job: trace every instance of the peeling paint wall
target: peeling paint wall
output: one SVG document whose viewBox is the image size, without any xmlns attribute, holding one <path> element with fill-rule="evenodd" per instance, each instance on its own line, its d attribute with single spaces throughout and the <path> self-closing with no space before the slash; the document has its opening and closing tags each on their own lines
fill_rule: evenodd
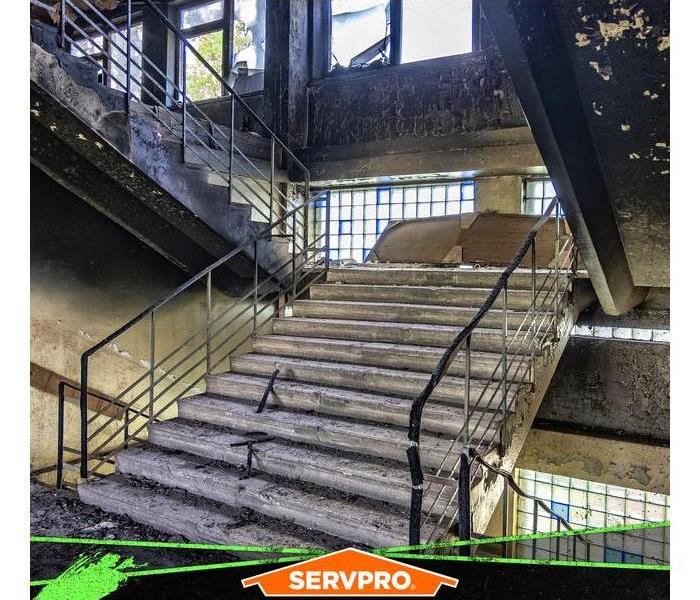
<svg viewBox="0 0 700 600">
<path fill-rule="evenodd" d="M 74 380 L 80 380 L 80 354 L 189 277 L 119 226 L 58 185 L 36 167 L 31 168 L 31 361 Z M 94 355 L 89 386 L 113 396 L 150 368 L 149 322 L 147 322 Z M 157 347 L 160 352 L 201 329 L 206 320 L 206 298 L 203 286 L 159 310 L 156 326 Z M 31 469 L 54 465 L 56 459 L 57 397 L 32 388 L 31 393 Z M 74 448 L 78 446 L 79 414 L 76 406 L 68 403 L 66 409 L 66 444 Z M 184 379 L 172 389 L 182 389 L 190 380 Z M 214 302 L 215 310 L 222 298 L 215 290 Z M 175 416 L 174 406 L 166 415 Z M 201 384 L 192 391 L 205 389 Z"/>
<path fill-rule="evenodd" d="M 667 442 L 670 438 L 670 401 L 669 344 L 571 337 L 548 390 L 538 411 L 537 418 L 560 426 L 584 429 L 631 438 L 646 438 Z"/>
<path fill-rule="evenodd" d="M 498 54 L 493 49 L 461 56 L 445 58 L 326 78 L 312 83 L 309 90 L 309 146 L 329 146 L 389 140 L 418 139 L 469 133 L 484 130 L 525 126 L 526 122 L 504 66 Z"/>
</svg>

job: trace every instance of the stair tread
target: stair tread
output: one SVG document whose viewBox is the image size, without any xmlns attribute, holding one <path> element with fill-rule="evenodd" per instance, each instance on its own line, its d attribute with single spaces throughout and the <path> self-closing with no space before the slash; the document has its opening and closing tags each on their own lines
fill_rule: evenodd
<svg viewBox="0 0 700 600">
<path fill-rule="evenodd" d="M 266 406 L 279 406 L 294 410 L 303 410 L 340 417 L 355 419 L 402 427 L 407 427 L 413 399 L 381 394 L 373 394 L 342 388 L 303 383 L 292 380 L 276 379 L 272 393 L 269 394 Z M 208 377 L 208 392 L 216 395 L 249 401 L 257 407 L 269 381 L 269 377 L 259 377 L 243 375 L 236 373 L 223 373 Z M 449 435 L 456 435 L 460 432 L 463 421 L 463 408 L 435 402 L 430 402 L 424 407 L 422 421 L 424 430 L 440 432 Z M 475 406 L 470 408 L 473 414 L 484 411 Z M 493 422 L 500 422 L 500 415 L 496 415 Z M 255 391 L 255 396 L 249 392 L 251 388 Z"/>
<path fill-rule="evenodd" d="M 318 485 L 325 485 L 349 493 L 365 495 L 377 500 L 398 504 L 406 508 L 410 505 L 410 473 L 407 466 L 395 462 L 335 451 L 330 448 L 295 444 L 289 445 L 277 440 L 270 440 L 263 443 L 254 444 L 251 467 L 269 474 L 306 480 Z M 176 419 L 152 425 L 149 432 L 149 443 L 240 466 L 246 466 L 248 450 L 246 446 L 236 445 L 251 439 L 226 429 L 201 423 Z M 437 491 L 437 486 L 433 486 L 425 491 L 432 501 Z M 451 493 L 456 488 L 457 480 L 452 480 L 452 485 L 446 489 Z"/>
<path fill-rule="evenodd" d="M 178 413 L 181 418 L 227 427 L 242 432 L 262 432 L 268 435 L 319 446 L 328 446 L 338 449 L 407 463 L 406 452 L 408 445 L 406 429 L 351 421 L 292 411 L 275 407 L 256 414 L 255 406 L 241 404 L 234 401 L 205 395 L 199 395 L 178 401 Z M 439 465 L 448 452 L 456 457 L 460 451 L 457 443 L 453 445 L 451 440 L 424 433 L 421 437 L 421 454 L 424 465 L 429 468 Z M 491 434 L 497 432 L 493 427 Z"/>
<path fill-rule="evenodd" d="M 264 375 L 271 375 L 275 369 L 281 369 L 278 378 L 317 382 L 345 388 L 384 393 L 412 398 L 419 394 L 430 378 L 430 373 L 354 364 L 305 359 L 276 355 L 250 353 L 230 358 L 231 371 Z M 445 375 L 432 393 L 431 398 L 435 401 L 464 405 L 464 377 Z M 495 380 L 470 378 L 470 400 L 475 403 L 479 401 L 497 405 L 501 393 Z M 516 394 L 518 384 L 514 383 L 508 388 L 507 395 L 509 403 Z"/>
<path fill-rule="evenodd" d="M 151 486 L 141 486 L 118 475 L 106 477 L 78 485 L 78 493 L 82 501 L 113 513 L 124 514 L 135 520 L 171 534 L 183 536 L 193 542 L 251 546 L 306 548 L 315 548 L 321 545 L 341 545 L 335 540 L 309 535 L 302 531 L 290 532 L 293 528 L 285 524 L 263 519 L 253 522 L 236 509 L 174 490 Z"/>
<path fill-rule="evenodd" d="M 282 481 L 264 476 L 243 479 L 237 471 L 191 455 L 166 453 L 147 446 L 119 452 L 117 463 L 120 472 L 151 479 L 161 484 L 180 488 L 192 493 L 226 504 L 245 507 L 270 517 L 292 521 L 298 525 L 343 539 L 368 545 L 397 545 L 405 542 L 407 526 L 407 514 L 403 511 L 379 507 L 355 498 L 351 499 L 328 489 L 315 487 L 311 491 L 291 481 Z"/>
<path fill-rule="evenodd" d="M 425 304 L 406 302 L 369 301 L 361 300 L 348 302 L 343 300 L 319 299 L 298 299 L 294 301 L 294 305 L 299 305 L 322 306 L 326 305 L 335 306 L 348 306 L 349 304 L 360 307 L 376 307 L 420 309 L 433 312 L 443 311 L 449 313 L 467 312 L 476 314 L 481 307 L 444 305 L 436 304 Z M 525 315 L 529 310 L 513 309 L 508 309 L 508 315 Z M 503 309 L 499 306 L 495 306 L 491 309 L 501 314 Z M 454 288 L 457 289 L 466 289 L 464 288 Z"/>
</svg>

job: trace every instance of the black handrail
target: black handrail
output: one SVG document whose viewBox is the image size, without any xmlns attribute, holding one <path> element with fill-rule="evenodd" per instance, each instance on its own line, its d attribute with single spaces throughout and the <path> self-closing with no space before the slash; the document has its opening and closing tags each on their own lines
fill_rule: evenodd
<svg viewBox="0 0 700 600">
<path fill-rule="evenodd" d="M 492 307 L 497 298 L 506 286 L 509 278 L 530 249 L 537 234 L 547 222 L 558 203 L 558 197 L 555 196 L 540 218 L 531 228 L 512 259 L 501 275 L 479 310 L 467 325 L 457 334 L 440 359 L 420 394 L 413 400 L 410 412 L 408 431 L 409 446 L 406 452 L 411 476 L 412 490 L 410 510 L 409 544 L 420 544 L 420 522 L 422 507 L 422 490 L 424 479 L 420 460 L 419 447 L 422 411 L 432 393 L 444 376 L 455 357 L 467 339 Z"/>
<path fill-rule="evenodd" d="M 469 459 L 476 462 L 505 479 L 508 485 L 515 493 L 524 498 L 532 500 L 535 504 L 535 514 L 537 511 L 537 505 L 552 517 L 556 519 L 560 525 L 569 531 L 575 531 L 566 519 L 556 513 L 548 506 L 546 502 L 522 490 L 511 473 L 500 468 L 494 466 L 489 463 L 474 449 L 469 449 Z M 590 561 L 590 542 L 579 534 L 575 534 L 574 541 L 578 539 L 586 546 L 586 560 Z M 533 526 L 533 533 L 538 533 L 534 529 L 536 526 L 536 520 Z M 576 559 L 574 546 L 574 561 Z M 533 539 L 533 544 L 537 542 Z M 506 531 L 503 535 L 507 535 Z M 557 545 L 557 553 L 559 551 Z"/>
<path fill-rule="evenodd" d="M 168 302 L 212 272 L 216 268 L 227 262 L 242 252 L 246 248 L 262 239 L 266 239 L 273 230 L 313 202 L 324 192 L 320 192 L 308 199 L 291 210 L 287 211 L 284 216 L 264 228 L 258 235 L 243 242 L 212 264 L 193 276 L 185 282 L 138 314 L 126 323 L 94 345 L 83 352 L 80 359 L 81 378 L 80 401 L 81 423 L 80 441 L 81 459 L 81 478 L 88 478 L 88 452 L 87 448 L 88 440 L 87 408 L 89 359 L 94 354 Z"/>
</svg>

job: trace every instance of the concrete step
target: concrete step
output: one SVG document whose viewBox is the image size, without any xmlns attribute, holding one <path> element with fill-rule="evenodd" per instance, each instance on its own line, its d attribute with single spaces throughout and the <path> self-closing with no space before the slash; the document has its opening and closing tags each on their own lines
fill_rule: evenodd
<svg viewBox="0 0 700 600">
<path fill-rule="evenodd" d="M 193 542 L 234 545 L 304 548 L 317 548 L 330 540 L 323 540 L 300 531 L 301 535 L 291 533 L 292 528 L 282 523 L 253 523 L 241 509 L 236 509 L 170 489 L 163 489 L 152 485 L 143 486 L 128 481 L 122 477 L 113 475 L 78 485 L 79 498 L 84 502 L 109 512 L 128 516 L 135 521 L 174 535 L 180 535 Z"/>
<path fill-rule="evenodd" d="M 352 301 L 296 300 L 293 305 L 293 316 L 298 317 L 341 319 L 403 323 L 418 323 L 465 327 L 478 312 L 478 308 L 466 308 L 453 306 L 425 305 Z M 488 311 L 480 322 L 478 327 L 502 329 L 503 313 L 499 307 Z M 530 316 L 526 311 L 516 311 L 508 310 L 507 321 L 509 330 L 516 330 L 525 319 L 524 327 L 529 326 Z"/>
<path fill-rule="evenodd" d="M 273 390 L 269 395 L 266 406 L 278 406 L 293 410 L 313 411 L 319 414 L 366 421 L 402 427 L 407 427 L 413 399 L 363 393 L 352 390 L 314 385 L 276 379 Z M 253 404 L 257 407 L 270 378 L 245 376 L 235 373 L 226 373 L 210 376 L 207 381 L 208 393 L 246 401 Z M 460 431 L 464 420 L 462 407 L 450 406 L 437 402 L 430 402 L 424 408 L 422 424 L 424 430 L 455 437 Z M 471 407 L 473 418 L 479 407 Z M 495 420 L 500 423 L 500 414 Z"/>
<path fill-rule="evenodd" d="M 491 290 L 484 288 L 445 287 L 381 285 L 331 284 L 326 283 L 310 285 L 310 299 L 315 300 L 383 302 L 406 304 L 433 305 L 481 308 Z M 508 290 L 507 307 L 513 310 L 526 310 L 531 306 L 532 296 L 529 290 Z M 503 294 L 501 293 L 494 303 L 494 309 L 500 309 L 503 305 Z"/>
<path fill-rule="evenodd" d="M 311 359 L 412 370 L 431 373 L 444 353 L 444 348 L 372 342 L 337 340 L 320 338 L 274 335 L 262 335 L 253 339 L 253 351 L 257 353 Z M 472 351 L 470 355 L 470 373 L 473 378 L 493 379 L 501 379 L 501 354 Z M 507 361 L 514 361 L 509 372 L 509 380 L 529 380 L 529 370 L 527 361 L 520 362 L 520 356 L 510 354 Z M 463 352 L 457 360 L 453 361 L 448 370 L 448 374 L 463 377 L 465 373 L 466 360 Z"/>
<path fill-rule="evenodd" d="M 321 338 L 405 344 L 446 348 L 460 331 L 461 327 L 407 323 L 399 325 L 389 322 L 364 321 L 341 319 L 319 319 L 290 317 L 290 318 L 275 319 L 273 323 L 273 333 L 281 335 Z M 500 330 L 484 328 L 476 328 L 472 335 L 472 351 L 501 352 L 502 346 L 502 334 Z M 524 335 L 522 331 L 511 347 L 512 353 L 524 351 L 529 354 L 529 341 L 523 343 Z M 541 334 L 538 346 L 548 341 Z"/>
<path fill-rule="evenodd" d="M 269 378 L 276 369 L 280 370 L 278 378 L 329 386 L 334 386 L 366 392 L 381 393 L 413 399 L 420 393 L 430 378 L 430 374 L 362 365 L 337 363 L 294 358 L 283 356 L 252 353 L 244 355 L 230 357 L 231 372 L 265 377 Z M 470 405 L 486 408 L 491 405 L 497 408 L 501 401 L 501 393 L 497 381 L 471 378 L 470 385 Z M 445 375 L 431 395 L 432 402 L 444 402 L 463 408 L 465 384 L 464 378 Z M 512 385 L 507 395 L 509 405 L 515 395 L 516 386 Z"/>
<path fill-rule="evenodd" d="M 369 460 L 361 456 L 305 445 L 288 445 L 276 439 L 255 444 L 251 462 L 252 469 L 272 475 L 311 482 L 316 485 L 330 487 L 344 492 L 398 505 L 409 509 L 411 496 L 410 475 L 407 466 L 388 461 Z M 247 446 L 241 445 L 252 438 L 234 433 L 230 430 L 190 421 L 175 419 L 152 425 L 149 431 L 149 441 L 155 445 L 242 467 L 246 466 L 248 458 Z M 437 502 L 438 508 L 443 511 L 458 485 L 455 479 L 453 484 L 444 488 Z M 426 489 L 424 499 L 426 508 L 431 505 L 437 494 L 437 485 Z"/>
<path fill-rule="evenodd" d="M 256 414 L 254 405 L 247 405 L 228 399 L 204 395 L 179 400 L 178 413 L 180 418 L 226 427 L 242 433 L 261 433 L 297 443 L 308 444 L 400 462 L 407 463 L 406 450 L 408 446 L 406 429 L 330 418 L 325 416 L 301 413 L 273 407 Z M 421 458 L 424 468 L 430 469 L 437 468 L 449 452 L 450 461 L 458 459 L 460 444 L 452 444 L 451 440 L 424 433 L 421 437 Z M 484 437 L 491 440 L 496 434 L 497 429 L 491 425 Z M 490 418 L 497 415 L 482 413 Z M 481 422 L 485 427 L 487 418 Z M 471 425 L 469 431 L 475 431 Z"/>
<path fill-rule="evenodd" d="M 502 273 L 502 269 L 488 269 L 438 268 L 426 266 L 392 265 L 368 265 L 339 268 L 331 268 L 328 273 L 327 282 L 333 283 L 376 285 L 442 286 L 477 288 L 493 288 Z M 509 278 L 509 289 L 521 289 L 530 290 L 532 286 L 532 272 L 527 269 L 518 269 Z M 537 276 L 537 285 L 539 286 L 546 282 L 548 271 L 538 271 Z"/>
<path fill-rule="evenodd" d="M 408 523 L 407 514 L 397 509 L 390 510 L 386 505 L 366 503 L 356 498 L 349 498 L 321 487 L 308 491 L 293 482 L 274 479 L 264 476 L 241 478 L 237 470 L 222 467 L 190 455 L 165 453 L 146 447 L 125 450 L 117 455 L 117 467 L 119 472 L 152 480 L 162 485 L 183 489 L 187 492 L 235 507 L 242 506 L 269 517 L 289 521 L 302 527 L 368 546 L 387 546 L 398 545 L 406 542 Z"/>
</svg>

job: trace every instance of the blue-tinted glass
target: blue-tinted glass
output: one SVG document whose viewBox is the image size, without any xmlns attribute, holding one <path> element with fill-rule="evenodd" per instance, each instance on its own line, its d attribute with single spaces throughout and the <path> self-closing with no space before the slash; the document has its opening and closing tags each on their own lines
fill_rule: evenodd
<svg viewBox="0 0 700 600">
<path fill-rule="evenodd" d="M 386 227 L 388 225 L 389 221 L 388 219 L 379 219 L 381 220 L 377 220 L 377 234 L 381 234 Z"/>
<path fill-rule="evenodd" d="M 315 204 L 316 208 L 322 208 L 326 206 L 327 196 L 325 195 L 316 199 Z"/>
<path fill-rule="evenodd" d="M 467 183 L 463 183 L 461 187 L 461 200 L 474 200 L 474 184 L 470 182 Z"/>
<path fill-rule="evenodd" d="M 569 519 L 569 505 L 564 503 L 552 502 L 551 505 L 552 512 L 568 521 Z M 556 518 L 552 516 L 551 518 Z"/>
<path fill-rule="evenodd" d="M 387 188 L 381 188 L 383 189 L 378 189 L 378 195 L 377 193 L 378 200 L 376 201 L 380 204 L 388 204 L 390 201 L 390 190 Z"/>
<path fill-rule="evenodd" d="M 363 254 L 363 260 L 366 260 L 372 249 L 366 248 L 365 247 Z"/>
<path fill-rule="evenodd" d="M 609 563 L 623 563 L 623 552 L 612 548 L 605 548 L 604 555 L 604 562 Z"/>
<path fill-rule="evenodd" d="M 337 260 L 339 257 L 339 251 L 336 249 L 329 251 L 329 256 L 331 260 Z"/>
<path fill-rule="evenodd" d="M 347 234 L 351 233 L 352 225 L 352 221 L 348 220 L 344 220 L 346 221 L 340 221 L 340 234 Z"/>
<path fill-rule="evenodd" d="M 643 560 L 641 555 L 625 551 L 621 554 L 623 554 L 623 562 L 630 564 L 642 564 Z"/>
</svg>

